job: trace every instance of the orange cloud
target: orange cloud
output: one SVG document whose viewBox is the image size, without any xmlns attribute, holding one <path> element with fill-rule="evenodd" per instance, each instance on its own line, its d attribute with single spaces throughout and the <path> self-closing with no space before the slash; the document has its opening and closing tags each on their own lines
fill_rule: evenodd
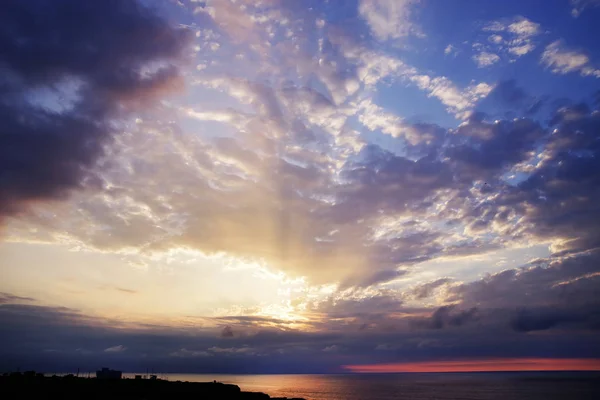
<svg viewBox="0 0 600 400">
<path fill-rule="evenodd" d="M 467 360 L 439 361 L 415 362 L 363 365 L 345 365 L 344 368 L 357 373 L 383 373 L 406 372 L 485 372 L 508 371 L 567 371 L 572 370 L 585 371 L 595 371 L 600 370 L 600 359 L 567 359 L 545 358 L 497 358 L 493 359 Z"/>
</svg>

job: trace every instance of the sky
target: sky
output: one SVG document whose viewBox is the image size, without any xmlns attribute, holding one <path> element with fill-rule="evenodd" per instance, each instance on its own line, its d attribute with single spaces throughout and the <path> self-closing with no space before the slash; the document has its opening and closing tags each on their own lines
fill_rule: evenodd
<svg viewBox="0 0 600 400">
<path fill-rule="evenodd" d="M 600 369 L 600 45 L 600 0 L 453 0 L 127 0 L 103 1 L 55 0 L 6 0 L 0 10 L 0 333 L 0 370 L 91 371 L 104 366 L 131 371 L 242 373 L 309 373 L 542 369 Z"/>
</svg>

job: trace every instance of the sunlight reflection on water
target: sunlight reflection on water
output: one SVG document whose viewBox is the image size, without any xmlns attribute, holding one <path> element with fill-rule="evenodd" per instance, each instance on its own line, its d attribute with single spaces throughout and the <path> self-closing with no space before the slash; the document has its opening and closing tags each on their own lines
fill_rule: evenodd
<svg viewBox="0 0 600 400">
<path fill-rule="evenodd" d="M 323 375 L 211 375 L 189 374 L 170 374 L 166 376 L 171 382 L 176 380 L 204 382 L 213 380 L 239 385 L 243 391 L 260 391 L 275 397 L 300 397 L 310 400 L 388 400 L 396 399 L 419 400 L 445 399 L 450 400 L 499 400 L 600 399 L 600 375 L 596 373 L 486 373 L 473 374 L 461 373 L 459 374 L 389 374 Z"/>
</svg>

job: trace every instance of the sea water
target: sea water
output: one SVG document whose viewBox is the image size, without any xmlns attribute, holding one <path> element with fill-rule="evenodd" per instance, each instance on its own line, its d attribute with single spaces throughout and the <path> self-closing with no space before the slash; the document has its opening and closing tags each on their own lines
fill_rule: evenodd
<svg viewBox="0 0 600 400">
<path fill-rule="evenodd" d="M 273 397 L 298 397 L 310 400 L 450 400 L 567 400 L 600 399 L 600 373 L 554 372 L 522 372 L 520 373 L 462 373 L 358 374 L 322 375 L 210 375 L 188 374 L 167 374 L 161 377 L 173 381 L 179 380 L 200 382 L 213 381 L 236 384 L 244 391 L 264 392 Z"/>
</svg>

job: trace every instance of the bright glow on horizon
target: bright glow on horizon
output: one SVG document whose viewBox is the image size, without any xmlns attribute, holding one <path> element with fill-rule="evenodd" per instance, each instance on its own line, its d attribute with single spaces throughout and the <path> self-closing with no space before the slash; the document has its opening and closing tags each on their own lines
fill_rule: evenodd
<svg viewBox="0 0 600 400">
<path fill-rule="evenodd" d="M 600 359 L 579 359 L 575 358 L 569 359 L 545 358 L 492 358 L 494 359 L 476 360 L 431 361 L 423 362 L 391 363 L 384 364 L 364 365 L 347 365 L 343 368 L 355 373 L 380 373 L 421 372 L 499 372 L 522 371 L 600 371 Z"/>
</svg>

